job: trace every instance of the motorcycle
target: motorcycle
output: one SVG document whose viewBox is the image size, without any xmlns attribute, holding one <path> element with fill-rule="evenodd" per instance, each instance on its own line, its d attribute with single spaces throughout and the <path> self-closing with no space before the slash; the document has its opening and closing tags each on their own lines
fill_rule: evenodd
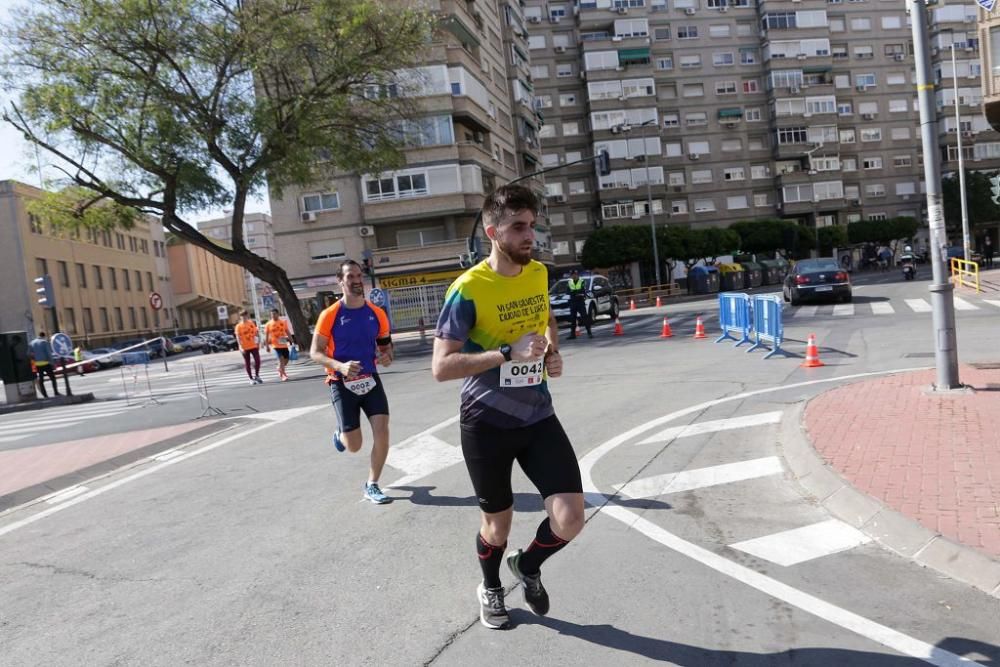
<svg viewBox="0 0 1000 667">
<path fill-rule="evenodd" d="M 900 264 L 903 272 L 904 280 L 913 280 L 915 277 L 915 258 L 911 255 L 903 255 L 900 259 Z"/>
</svg>

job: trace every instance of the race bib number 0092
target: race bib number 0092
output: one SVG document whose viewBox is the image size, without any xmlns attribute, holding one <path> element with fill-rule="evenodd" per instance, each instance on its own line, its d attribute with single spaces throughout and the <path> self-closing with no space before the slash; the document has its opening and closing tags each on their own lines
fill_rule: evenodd
<svg viewBox="0 0 1000 667">
<path fill-rule="evenodd" d="M 541 384 L 544 370 L 544 359 L 528 361 L 512 361 L 503 363 L 500 368 L 500 387 L 514 387 L 533 386 Z"/>
</svg>

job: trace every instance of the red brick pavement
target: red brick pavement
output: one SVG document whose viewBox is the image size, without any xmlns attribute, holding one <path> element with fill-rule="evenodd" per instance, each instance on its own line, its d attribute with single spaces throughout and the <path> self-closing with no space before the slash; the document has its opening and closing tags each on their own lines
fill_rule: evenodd
<svg viewBox="0 0 1000 667">
<path fill-rule="evenodd" d="M 810 402 L 805 413 L 805 427 L 817 452 L 853 486 L 930 530 L 995 557 L 1000 557 L 1000 370 L 984 370 L 962 366 L 959 379 L 977 391 L 965 394 L 931 395 L 925 392 L 935 378 L 934 370 L 900 374 L 854 383 L 826 392 Z"/>
<path fill-rule="evenodd" d="M 203 427 L 204 423 L 187 423 L 179 425 L 129 432 L 4 451 L 0 451 L 0 496 L 36 485 L 108 460 L 120 455 Z"/>
</svg>

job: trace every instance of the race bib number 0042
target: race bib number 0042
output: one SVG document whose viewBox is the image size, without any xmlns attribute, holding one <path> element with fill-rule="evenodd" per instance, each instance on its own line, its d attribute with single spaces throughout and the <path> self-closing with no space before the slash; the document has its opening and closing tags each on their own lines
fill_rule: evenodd
<svg viewBox="0 0 1000 667">
<path fill-rule="evenodd" d="M 544 359 L 529 361 L 512 361 L 503 363 L 500 368 L 500 387 L 514 387 L 533 386 L 541 384 L 544 370 Z"/>
</svg>

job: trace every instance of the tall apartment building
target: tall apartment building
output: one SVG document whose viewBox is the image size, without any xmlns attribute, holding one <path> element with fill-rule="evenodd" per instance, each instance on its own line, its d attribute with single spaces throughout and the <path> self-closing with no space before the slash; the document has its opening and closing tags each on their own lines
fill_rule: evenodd
<svg viewBox="0 0 1000 667">
<path fill-rule="evenodd" d="M 402 124 L 410 141 L 405 168 L 385 174 L 331 174 L 328 181 L 305 189 L 286 188 L 282 199 L 271 197 L 276 249 L 300 297 L 315 297 L 325 292 L 338 292 L 335 276 L 342 258 L 370 258 L 379 285 L 390 287 L 448 282 L 461 273 L 460 257 L 467 252 L 467 240 L 487 191 L 535 170 L 538 162 L 537 118 L 532 105 L 533 93 L 529 79 L 527 37 L 521 6 L 517 0 L 433 0 L 428 4 L 440 15 L 439 27 L 416 72 L 405 73 L 408 80 L 423 82 L 416 95 L 422 116 Z M 541 224 L 536 255 L 544 261 L 551 261 L 547 231 Z M 374 95 L 396 95 L 400 90 L 393 87 L 368 92 Z M 533 185 L 541 193 L 541 182 Z"/>
<path fill-rule="evenodd" d="M 264 213 L 247 213 L 244 218 L 244 242 L 248 249 L 267 260 L 278 263 L 275 239 L 271 216 Z M 266 309 L 277 304 L 272 291 L 267 284 L 244 271 L 244 283 L 246 287 L 245 304 L 252 310 L 253 299 L 256 299 L 257 306 Z M 232 227 L 230 218 L 224 217 L 198 222 L 197 229 L 206 236 L 230 246 L 232 242 Z"/>
<path fill-rule="evenodd" d="M 613 173 L 600 178 L 591 166 L 572 168 L 546 179 L 553 249 L 557 266 L 573 265 L 591 229 L 606 224 L 648 224 L 646 182 L 651 182 L 653 215 L 657 224 L 724 226 L 736 221 L 767 217 L 787 218 L 818 226 L 903 216 L 925 218 L 923 175 L 910 22 L 902 3 L 877 0 L 854 2 L 815 0 L 593 0 L 548 2 L 525 0 L 535 104 L 546 119 L 540 134 L 543 165 L 553 165 L 608 149 Z M 967 169 L 1000 168 L 1000 139 L 982 116 L 975 6 L 951 1 L 929 7 L 943 172 L 956 170 L 958 132 L 962 134 Z M 954 119 L 953 71 L 959 79 L 960 120 Z M 958 51 L 956 69 L 951 66 L 951 45 Z"/>
<path fill-rule="evenodd" d="M 167 327 L 175 315 L 174 298 L 161 261 L 166 257 L 163 229 L 156 219 L 141 220 L 130 230 L 82 230 L 78 232 L 51 229 L 28 212 L 28 203 L 42 195 L 43 191 L 25 184 L 9 180 L 0 182 L 0 285 L 0 330 L 52 331 L 52 313 L 37 304 L 34 279 L 45 274 L 50 274 L 55 294 L 56 313 L 60 330 L 83 342 L 86 347 L 98 347 L 120 340 L 154 333 L 162 325 Z M 164 310 L 156 311 L 150 307 L 149 294 L 154 291 L 161 293 Z"/>
</svg>

